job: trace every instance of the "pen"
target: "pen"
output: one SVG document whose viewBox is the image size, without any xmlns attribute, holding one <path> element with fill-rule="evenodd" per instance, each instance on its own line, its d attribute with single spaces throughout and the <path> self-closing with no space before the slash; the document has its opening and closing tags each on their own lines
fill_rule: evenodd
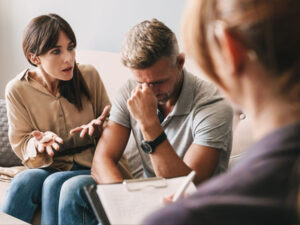
<svg viewBox="0 0 300 225">
<path fill-rule="evenodd" d="M 196 173 L 195 171 L 191 171 L 184 181 L 180 187 L 176 192 L 174 195 L 173 199 L 172 201 L 174 202 L 178 200 L 183 194 L 187 188 L 194 178 Z"/>
</svg>

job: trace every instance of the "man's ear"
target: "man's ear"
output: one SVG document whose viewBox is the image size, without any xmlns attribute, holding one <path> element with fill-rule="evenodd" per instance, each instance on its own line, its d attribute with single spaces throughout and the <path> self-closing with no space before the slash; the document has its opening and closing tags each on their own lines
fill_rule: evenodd
<svg viewBox="0 0 300 225">
<path fill-rule="evenodd" d="M 40 64 L 40 60 L 39 57 L 32 53 L 30 53 L 29 56 L 29 58 L 31 62 L 32 63 L 37 66 L 38 65 Z"/>
<path fill-rule="evenodd" d="M 184 53 L 180 53 L 177 57 L 176 64 L 179 70 L 182 70 L 184 66 L 185 60 L 185 54 Z"/>
<path fill-rule="evenodd" d="M 232 68 L 233 72 L 237 74 L 241 73 L 244 69 L 245 64 L 247 56 L 247 51 L 240 41 L 229 32 L 228 30 L 224 29 L 223 34 L 224 42 L 225 46 L 225 52 L 226 56 L 230 61 Z"/>
</svg>

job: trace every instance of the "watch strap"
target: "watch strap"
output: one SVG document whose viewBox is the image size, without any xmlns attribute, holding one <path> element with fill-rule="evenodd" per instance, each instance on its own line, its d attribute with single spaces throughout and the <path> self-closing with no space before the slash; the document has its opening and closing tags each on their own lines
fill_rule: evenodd
<svg viewBox="0 0 300 225">
<path fill-rule="evenodd" d="M 148 144 L 151 145 L 151 146 L 153 150 L 167 138 L 167 137 L 164 131 L 157 137 L 157 138 L 152 141 L 147 141 Z"/>
</svg>

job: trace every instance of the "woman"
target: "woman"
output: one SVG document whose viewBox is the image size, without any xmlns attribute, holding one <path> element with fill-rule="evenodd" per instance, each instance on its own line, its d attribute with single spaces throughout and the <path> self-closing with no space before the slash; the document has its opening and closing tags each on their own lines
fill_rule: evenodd
<svg viewBox="0 0 300 225">
<path fill-rule="evenodd" d="M 102 82 L 96 69 L 89 65 L 77 65 L 75 59 L 76 39 L 73 30 L 65 20 L 56 14 L 41 15 L 33 19 L 26 28 L 23 35 L 23 50 L 27 60 L 36 68 L 24 70 L 6 86 L 6 98 L 9 122 L 9 136 L 12 147 L 15 152 L 22 160 L 24 165 L 29 168 L 15 177 L 11 183 L 7 192 L 6 200 L 3 205 L 2 211 L 27 222 L 31 223 L 35 211 L 40 204 L 42 209 L 41 224 L 49 224 L 53 225 L 58 223 L 58 208 L 60 189 L 63 183 L 68 179 L 78 175 L 89 174 L 96 143 L 100 136 L 102 129 L 102 125 L 109 111 L 110 102 Z"/>
<path fill-rule="evenodd" d="M 249 149 L 242 161 L 228 172 L 205 183 L 199 187 L 196 193 L 183 200 L 169 206 L 146 219 L 145 224 L 232 224 L 273 224 L 298 224 L 297 207 L 297 198 L 299 187 L 297 183 L 297 160 L 300 156 L 300 49 L 299 41 L 300 37 L 300 0 L 233 0 L 229 1 L 215 0 L 192 0 L 187 10 L 183 27 L 184 31 L 184 42 L 188 52 L 205 72 L 208 77 L 219 86 L 233 103 L 242 107 L 250 116 L 253 121 L 254 133 L 257 143 Z"/>
</svg>

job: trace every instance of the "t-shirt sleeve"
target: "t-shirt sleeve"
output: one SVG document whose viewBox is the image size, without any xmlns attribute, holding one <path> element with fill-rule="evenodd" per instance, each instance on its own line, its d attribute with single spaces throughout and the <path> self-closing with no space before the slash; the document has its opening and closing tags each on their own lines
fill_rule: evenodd
<svg viewBox="0 0 300 225">
<path fill-rule="evenodd" d="M 115 98 L 114 98 L 111 110 L 109 119 L 119 124 L 128 128 L 131 128 L 130 121 L 130 113 L 127 107 L 127 101 L 130 97 L 131 89 L 128 81 L 118 92 Z"/>
<path fill-rule="evenodd" d="M 210 104 L 204 107 L 200 107 L 195 110 L 193 125 L 192 130 L 193 128 L 193 133 L 194 139 L 193 143 L 196 144 L 214 148 L 219 149 L 226 150 L 231 142 L 232 136 L 232 126 L 233 112 L 232 107 L 224 100 L 222 100 L 217 102 Z"/>
</svg>

